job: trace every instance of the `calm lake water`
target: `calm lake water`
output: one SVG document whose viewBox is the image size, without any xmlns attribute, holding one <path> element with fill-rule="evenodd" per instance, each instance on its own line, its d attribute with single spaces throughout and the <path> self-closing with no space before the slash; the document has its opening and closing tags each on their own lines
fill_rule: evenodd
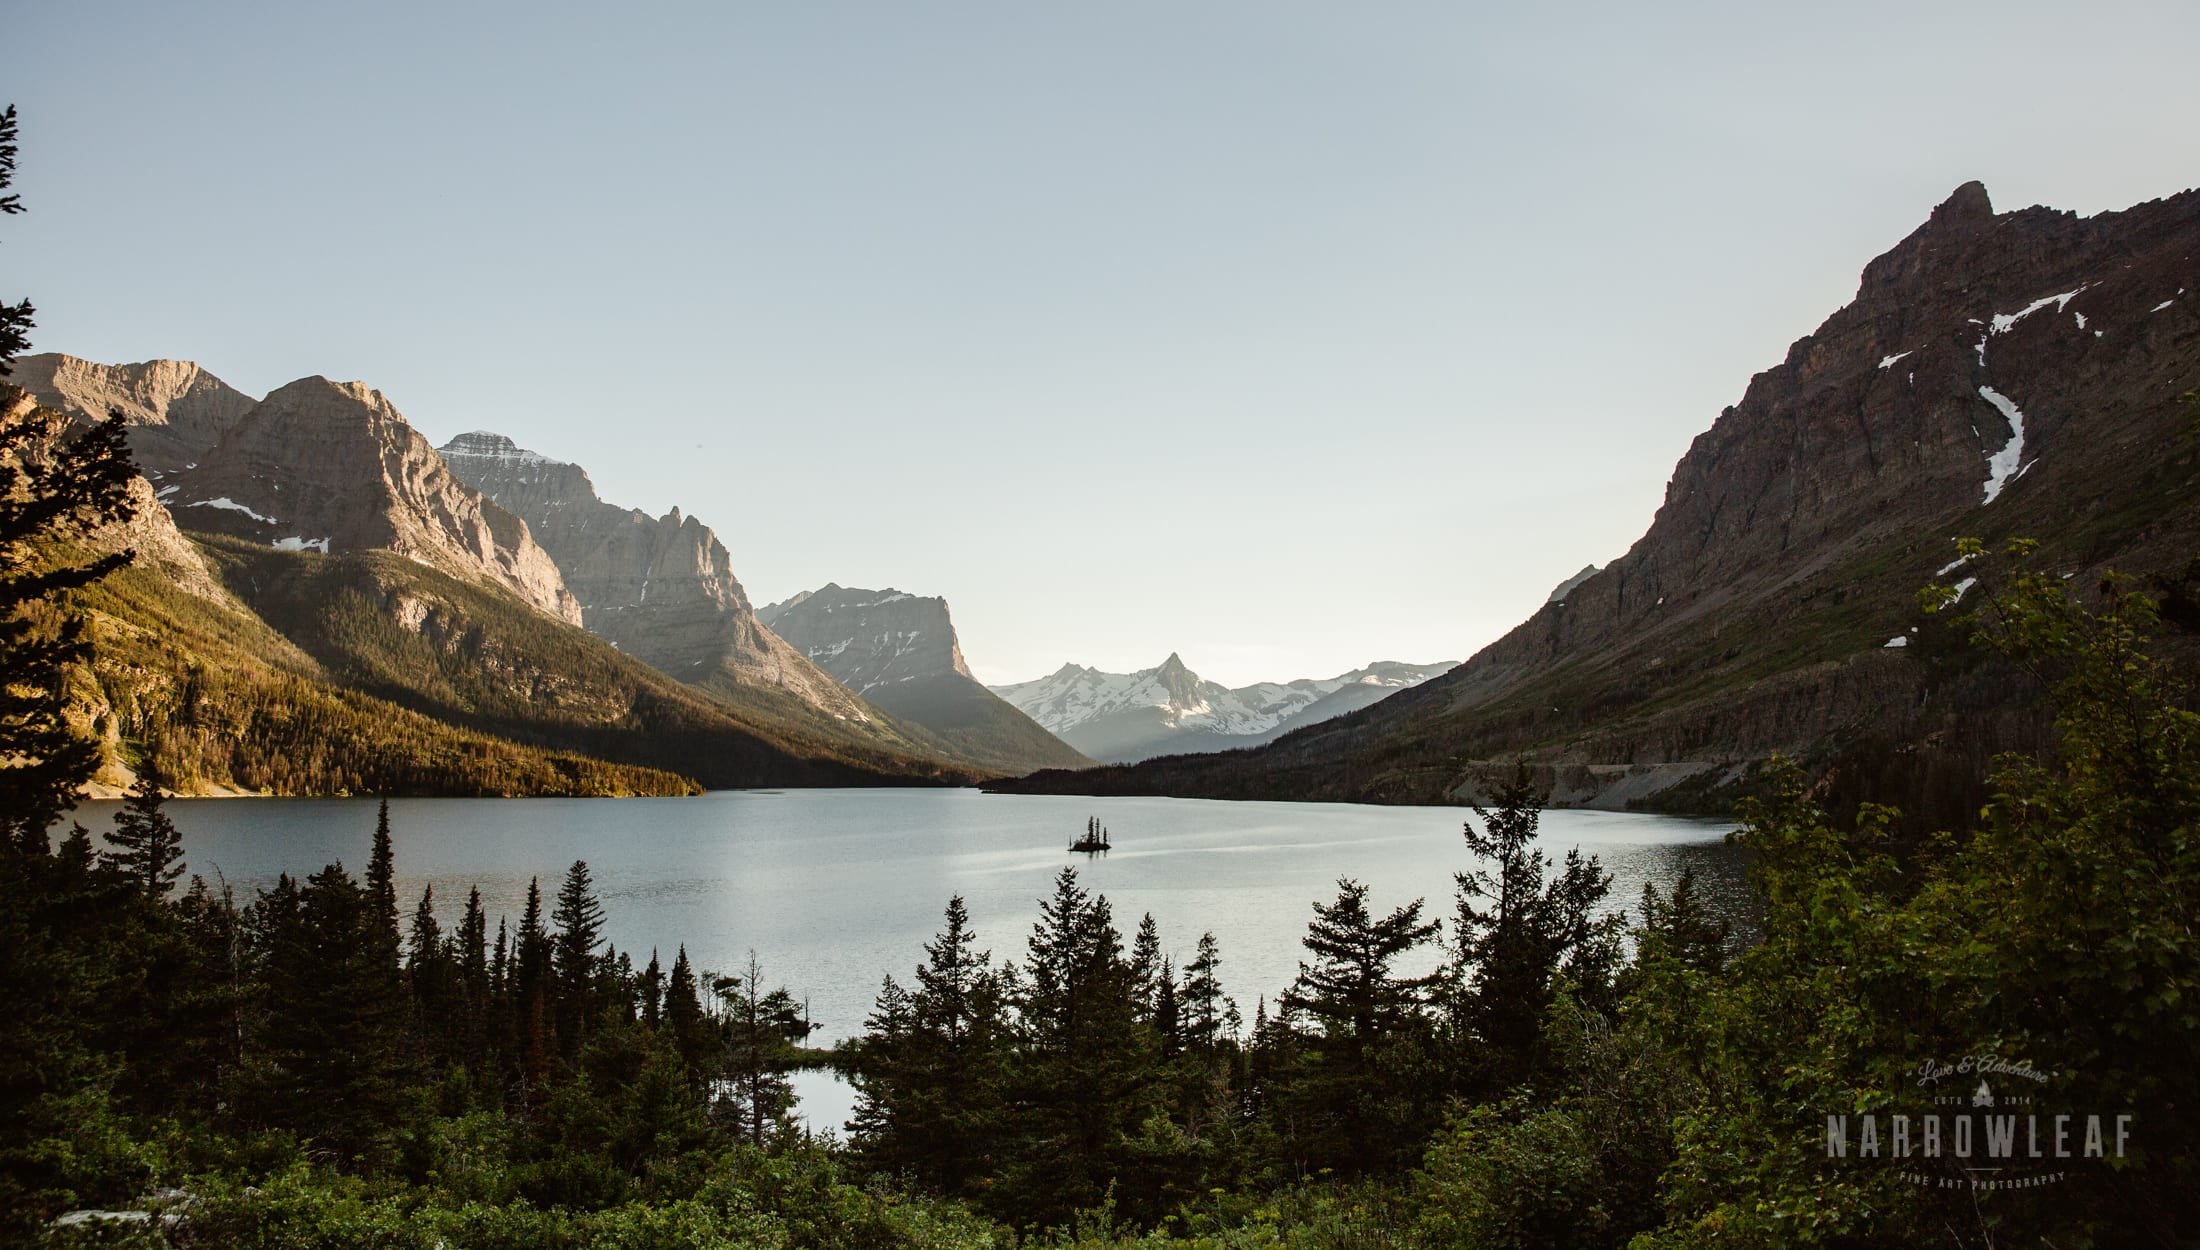
<svg viewBox="0 0 2200 1250">
<path fill-rule="evenodd" d="M 1111 901 L 1126 941 L 1144 912 L 1155 916 L 1165 948 L 1181 967 L 1204 930 L 1219 939 L 1224 983 L 1250 1020 L 1257 997 L 1273 996 L 1294 978 L 1312 902 L 1334 899 L 1339 876 L 1363 881 L 1380 909 L 1426 898 L 1430 915 L 1451 916 L 1452 874 L 1470 865 L 1459 831 L 1471 809 L 981 794 L 971 789 L 726 791 L 688 799 L 398 799 L 390 803 L 402 911 L 407 917 L 429 884 L 447 929 L 476 885 L 491 917 L 519 918 L 530 877 L 540 876 L 547 900 L 574 859 L 586 859 L 607 911 L 606 937 L 643 964 L 654 947 L 667 965 L 682 942 L 699 969 L 733 972 L 755 951 L 767 979 L 807 999 L 821 1042 L 859 1033 L 885 974 L 908 982 L 951 894 L 964 895 L 982 947 L 1018 959 L 1054 875 L 1066 864 Z M 335 860 L 363 872 L 374 826 L 374 800 L 180 799 L 167 807 L 183 836 L 189 872 L 226 879 L 244 900 L 284 871 L 301 877 Z M 1646 880 L 1665 884 L 1691 865 L 1717 903 L 1738 914 L 1746 905 L 1742 853 L 1724 842 L 1729 824 L 1645 815 L 1559 810 L 1543 814 L 1541 842 L 1555 859 L 1577 845 L 1614 875 L 1613 906 L 1632 909 Z M 813 1125 L 836 1125 L 846 1114 L 846 1092 L 821 1075 L 802 1084 Z M 1064 850 L 1094 814 L 1110 827 L 1116 849 L 1093 859 Z M 90 803 L 77 816 L 96 831 L 105 830 L 117 803 Z"/>
</svg>

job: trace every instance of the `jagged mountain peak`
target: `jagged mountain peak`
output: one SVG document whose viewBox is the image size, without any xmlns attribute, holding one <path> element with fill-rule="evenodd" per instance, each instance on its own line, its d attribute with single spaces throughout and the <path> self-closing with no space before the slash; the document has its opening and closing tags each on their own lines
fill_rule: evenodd
<svg viewBox="0 0 2200 1250">
<path fill-rule="evenodd" d="M 483 458 L 530 464 L 562 464 L 566 463 L 532 450 L 522 448 L 509 436 L 485 430 L 477 430 L 456 435 L 438 450 L 447 458 L 458 456 Z"/>
<path fill-rule="evenodd" d="M 1988 191 L 1982 181 L 1970 180 L 1957 187 L 1948 198 L 1933 210 L 1929 218 L 1929 224 L 1944 226 L 1957 223 L 1972 223 L 1989 221 L 1996 215 Z"/>
<path fill-rule="evenodd" d="M 1043 767 L 1079 767 L 1091 762 L 975 680 L 962 654 L 949 607 L 944 597 L 916 595 L 892 587 L 876 590 L 830 583 L 757 610 L 759 618 L 796 650 L 875 705 L 938 736 L 958 754 L 1006 771 L 1024 772 Z"/>
<path fill-rule="evenodd" d="M 502 494 L 514 495 L 545 493 L 567 501 L 598 502 L 592 479 L 580 465 L 522 447 L 511 437 L 483 429 L 456 436 L 437 449 L 452 470 L 494 500 Z M 505 506 L 525 516 L 525 511 L 501 500 Z"/>
<path fill-rule="evenodd" d="M 41 403 L 87 423 L 118 411 L 125 417 L 133 457 L 152 479 L 184 469 L 205 455 L 257 402 L 191 361 L 164 359 L 108 366 L 61 353 L 41 353 L 14 360 L 10 379 Z"/>
<path fill-rule="evenodd" d="M 409 423 L 384 393 L 362 381 L 339 381 L 323 375 L 308 375 L 270 391 L 262 405 L 281 405 L 296 419 L 326 419 L 356 425 L 363 417 L 369 426 L 392 424 L 410 428 Z"/>
<path fill-rule="evenodd" d="M 329 554 L 383 550 L 396 552 L 461 578 L 498 583 L 541 611 L 578 624 L 581 611 L 550 558 L 534 541 L 525 523 L 452 475 L 444 460 L 383 393 L 365 384 L 312 376 L 279 387 L 241 417 L 201 460 L 161 479 L 160 498 L 180 524 L 289 549 Z"/>
</svg>

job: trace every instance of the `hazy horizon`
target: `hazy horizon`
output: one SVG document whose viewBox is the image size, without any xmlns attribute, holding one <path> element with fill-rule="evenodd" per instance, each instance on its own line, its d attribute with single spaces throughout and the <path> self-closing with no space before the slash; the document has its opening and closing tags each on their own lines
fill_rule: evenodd
<svg viewBox="0 0 2200 1250">
<path fill-rule="evenodd" d="M 1039 678 L 1066 663 L 1133 672 L 1171 654 L 1224 685 L 1334 675 L 1377 660 L 1461 660 L 1527 617 L 1562 578 L 1623 553 L 1650 523 L 1675 461 L 1749 381 L 1854 294 L 1858 273 L 1964 181 L 1982 179 L 2002 212 L 2036 203 L 2091 214 L 2182 191 L 2200 169 L 2200 84 L 2182 62 L 2200 27 L 2190 6 L 1987 6 L 1855 6 L 1803 15 L 1717 5 L 1557 14 L 1408 4 L 1371 12 L 1288 5 L 1047 11 L 994 5 L 927 15 L 885 5 L 626 12 L 396 6 L 333 13 L 277 5 L 11 4 L 0 18 L 20 62 L 0 100 L 21 109 L 23 215 L 0 237 L 1 296 L 38 304 L 32 347 L 104 361 L 189 358 L 254 396 L 311 373 L 376 385 L 436 444 L 478 427 L 588 469 L 605 499 L 660 515 L 675 505 L 716 527 L 757 604 L 833 583 L 947 597 L 972 669 L 991 685 Z"/>
</svg>

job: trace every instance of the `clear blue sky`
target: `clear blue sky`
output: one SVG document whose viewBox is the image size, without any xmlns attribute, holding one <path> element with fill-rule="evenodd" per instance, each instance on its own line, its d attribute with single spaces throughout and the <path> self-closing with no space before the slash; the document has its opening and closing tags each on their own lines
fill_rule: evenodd
<svg viewBox="0 0 2200 1250">
<path fill-rule="evenodd" d="M 36 347 L 110 361 L 187 357 L 255 395 L 307 373 L 370 381 L 435 440 L 480 426 L 589 467 L 606 498 L 660 512 L 675 504 L 715 525 L 758 602 L 831 581 L 947 595 L 979 676 L 1016 681 L 1073 661 L 1122 670 L 1169 654 L 1226 683 L 1330 674 L 1373 659 L 1461 659 L 1529 614 L 1561 577 L 1625 551 L 1653 515 L 1674 461 L 1748 380 L 1853 294 L 1857 273 L 1965 179 L 1984 179 L 1998 207 L 2119 208 L 2200 182 L 2200 4 L 1503 5 L 1278 3 L 603 5 L 58 4 L 0 0 L 6 98 L 22 109 L 25 215 L 0 228 L 0 295 L 37 301 Z"/>
</svg>

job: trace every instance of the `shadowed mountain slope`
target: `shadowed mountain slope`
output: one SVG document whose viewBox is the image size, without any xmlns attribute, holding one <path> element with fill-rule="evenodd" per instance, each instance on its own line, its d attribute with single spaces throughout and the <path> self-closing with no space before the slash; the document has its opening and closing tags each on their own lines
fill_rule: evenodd
<svg viewBox="0 0 2200 1250">
<path fill-rule="evenodd" d="M 2200 427 L 2188 395 L 2200 382 L 2200 191 L 2089 218 L 2037 207 L 1996 215 L 1980 184 L 1964 185 L 1917 231 L 1866 267 L 1856 298 L 1755 379 L 1680 460 L 1652 526 L 1626 554 L 1588 575 L 1450 674 L 1364 710 L 1248 751 L 1029 780 L 1030 789 L 1429 803 L 1473 797 L 1492 767 L 1520 756 L 1540 765 L 1561 802 L 1715 809 L 1774 751 L 1830 768 L 1837 789 L 1872 781 L 1953 823 L 1968 820 L 1981 796 L 1963 782 L 1993 750 L 2036 748 L 2047 734 L 2033 683 L 1962 646 L 1961 630 L 1920 613 L 1914 592 L 1934 579 L 1990 595 L 1993 572 L 1954 567 L 1952 539 L 2030 537 L 2082 587 L 2108 567 L 2152 578 L 2171 606 L 2191 597 L 2200 542 Z"/>
</svg>

